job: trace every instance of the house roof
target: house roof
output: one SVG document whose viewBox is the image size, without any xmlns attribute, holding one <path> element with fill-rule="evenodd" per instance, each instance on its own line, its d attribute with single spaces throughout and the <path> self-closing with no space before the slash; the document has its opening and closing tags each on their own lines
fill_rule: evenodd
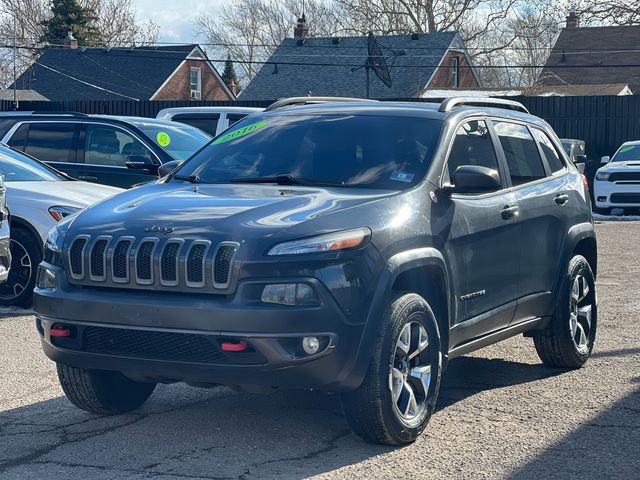
<svg viewBox="0 0 640 480">
<path fill-rule="evenodd" d="M 48 100 L 47 98 L 35 91 L 31 90 L 16 90 L 16 99 L 19 101 L 44 101 Z M 0 89 L 0 100 L 14 100 L 14 93 L 13 89 Z"/>
<path fill-rule="evenodd" d="M 49 48 L 44 50 L 42 54 L 31 67 L 24 72 L 16 81 L 18 88 L 35 90 L 50 100 L 149 100 L 186 58 L 196 49 L 206 59 L 204 55 L 197 45 L 172 45 L 153 47 L 119 48 L 106 49 L 102 48 Z"/>
<path fill-rule="evenodd" d="M 561 32 L 543 70 L 540 75 L 538 83 L 542 85 L 579 85 L 626 84 L 635 92 L 640 92 L 640 50 L 636 49 L 640 42 L 640 26 L 617 26 L 609 27 L 566 28 Z"/>
<path fill-rule="evenodd" d="M 310 37 L 301 42 L 297 39 L 289 38 L 284 40 L 239 96 L 243 100 L 273 100 L 284 97 L 305 96 L 310 93 L 315 96 L 336 96 L 363 97 L 365 93 L 365 79 L 366 73 L 364 68 L 352 69 L 363 66 L 367 58 L 367 36 L 354 37 Z M 385 56 L 391 56 L 393 50 L 406 50 L 406 55 L 398 56 L 390 71 L 392 82 L 391 89 L 384 85 L 372 71 L 370 77 L 370 98 L 392 98 L 415 97 L 419 91 L 425 88 L 449 48 L 464 50 L 463 42 L 456 32 L 440 32 L 416 36 L 408 35 L 379 36 L 378 40 Z"/>
<path fill-rule="evenodd" d="M 598 95 L 605 96 L 633 95 L 634 93 L 627 83 L 620 84 L 604 84 L 582 85 L 550 85 L 534 86 L 523 90 L 523 95 L 538 96 L 594 96 Z"/>
</svg>

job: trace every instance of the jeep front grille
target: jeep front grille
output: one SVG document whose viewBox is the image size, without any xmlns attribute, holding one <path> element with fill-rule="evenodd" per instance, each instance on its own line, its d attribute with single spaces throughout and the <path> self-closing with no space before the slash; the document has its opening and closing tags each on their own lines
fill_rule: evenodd
<svg viewBox="0 0 640 480">
<path fill-rule="evenodd" d="M 152 287 L 156 290 L 193 291 L 209 289 L 219 291 L 231 290 L 233 263 L 239 247 L 236 242 L 222 242 L 216 246 L 205 240 L 162 239 L 154 237 L 141 238 L 100 236 L 93 238 L 82 234 L 72 240 L 67 256 L 70 283 L 77 285 L 136 288 Z"/>
</svg>

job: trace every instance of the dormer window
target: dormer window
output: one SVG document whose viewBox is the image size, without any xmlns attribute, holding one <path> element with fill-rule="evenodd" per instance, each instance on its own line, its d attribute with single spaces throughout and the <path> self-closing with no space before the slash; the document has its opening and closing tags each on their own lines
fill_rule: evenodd
<svg viewBox="0 0 640 480">
<path fill-rule="evenodd" d="M 200 100 L 202 97 L 202 87 L 201 68 L 197 67 L 191 67 L 190 72 L 190 98 L 193 100 Z"/>
</svg>

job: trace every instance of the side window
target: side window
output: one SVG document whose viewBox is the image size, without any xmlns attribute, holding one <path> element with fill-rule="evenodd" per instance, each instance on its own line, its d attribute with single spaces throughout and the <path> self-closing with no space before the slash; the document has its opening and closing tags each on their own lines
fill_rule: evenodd
<svg viewBox="0 0 640 480">
<path fill-rule="evenodd" d="M 517 186 L 546 177 L 543 163 L 536 144 L 527 127 L 522 125 L 504 122 L 495 122 L 494 125 L 504 152 L 506 161 L 513 186 Z"/>
<path fill-rule="evenodd" d="M 234 124 L 242 119 L 248 115 L 249 114 L 239 114 L 235 113 L 237 114 L 227 114 L 227 118 L 229 126 L 233 125 Z"/>
<path fill-rule="evenodd" d="M 24 152 L 42 161 L 57 162 L 71 162 L 75 161 L 75 136 L 76 124 L 67 122 L 64 123 L 32 123 L 30 126 L 24 148 Z"/>
<path fill-rule="evenodd" d="M 23 124 L 17 128 L 11 137 L 8 141 L 8 145 L 18 150 L 24 151 L 26 141 L 29 129 L 29 124 Z"/>
<path fill-rule="evenodd" d="M 475 120 L 464 123 L 460 126 L 456 134 L 448 160 L 447 170 L 450 180 L 458 167 L 464 165 L 473 165 L 485 167 L 499 171 L 498 163 L 493 142 L 492 141 L 486 123 L 480 120 Z"/>
<path fill-rule="evenodd" d="M 217 114 L 196 115 L 192 114 L 179 114 L 172 117 L 172 121 L 183 123 L 199 129 L 215 137 L 219 120 L 219 115 Z"/>
<path fill-rule="evenodd" d="M 87 124 L 85 139 L 85 154 L 84 163 L 88 164 L 125 167 L 128 160 L 133 156 L 144 157 L 151 161 L 150 151 L 142 143 L 124 131 L 105 125 L 97 125 Z"/>
<path fill-rule="evenodd" d="M 548 165 L 553 173 L 561 170 L 566 166 L 559 154 L 550 138 L 542 131 L 537 129 L 533 129 L 534 135 L 539 143 L 547 160 Z"/>
</svg>

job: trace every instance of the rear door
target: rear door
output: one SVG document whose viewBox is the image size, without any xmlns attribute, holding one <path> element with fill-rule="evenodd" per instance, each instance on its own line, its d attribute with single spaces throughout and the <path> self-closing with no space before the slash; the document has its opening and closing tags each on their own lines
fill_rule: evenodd
<svg viewBox="0 0 640 480">
<path fill-rule="evenodd" d="M 76 163 L 79 128 L 76 122 L 24 122 L 16 129 L 7 143 L 11 146 L 32 156 L 71 176 L 77 176 Z"/>
<path fill-rule="evenodd" d="M 467 120 L 457 129 L 446 164 L 444 177 L 450 179 L 458 167 L 464 165 L 478 165 L 499 171 L 504 187 L 496 192 L 480 194 L 453 194 L 437 208 L 445 208 L 451 227 L 445 248 L 451 261 L 452 275 L 456 284 L 457 321 L 451 332 L 451 346 L 456 345 L 507 326 L 511 321 L 519 294 L 520 274 L 520 227 L 518 221 L 518 203 L 514 194 L 508 192 L 504 169 L 499 163 L 493 136 L 485 120 Z"/>
<path fill-rule="evenodd" d="M 558 266 L 558 260 L 566 235 L 571 205 L 577 201 L 570 189 L 571 180 L 566 174 L 568 170 L 551 139 L 541 130 L 524 124 L 503 120 L 492 122 L 503 153 L 512 189 L 520 208 L 520 222 L 522 226 L 522 237 L 519 246 L 522 253 L 521 264 L 520 300 L 514 321 L 522 321 L 544 315 L 550 306 L 551 294 Z M 541 146 L 538 141 L 544 142 Z"/>
<path fill-rule="evenodd" d="M 145 161 L 159 165 L 160 163 L 155 154 L 136 136 L 122 128 L 107 124 L 85 123 L 81 131 L 78 164 L 77 179 L 124 188 L 128 188 L 136 184 L 157 180 L 157 170 L 152 168 L 144 169 L 127 168 L 127 162 L 133 161 L 138 162 Z"/>
</svg>

